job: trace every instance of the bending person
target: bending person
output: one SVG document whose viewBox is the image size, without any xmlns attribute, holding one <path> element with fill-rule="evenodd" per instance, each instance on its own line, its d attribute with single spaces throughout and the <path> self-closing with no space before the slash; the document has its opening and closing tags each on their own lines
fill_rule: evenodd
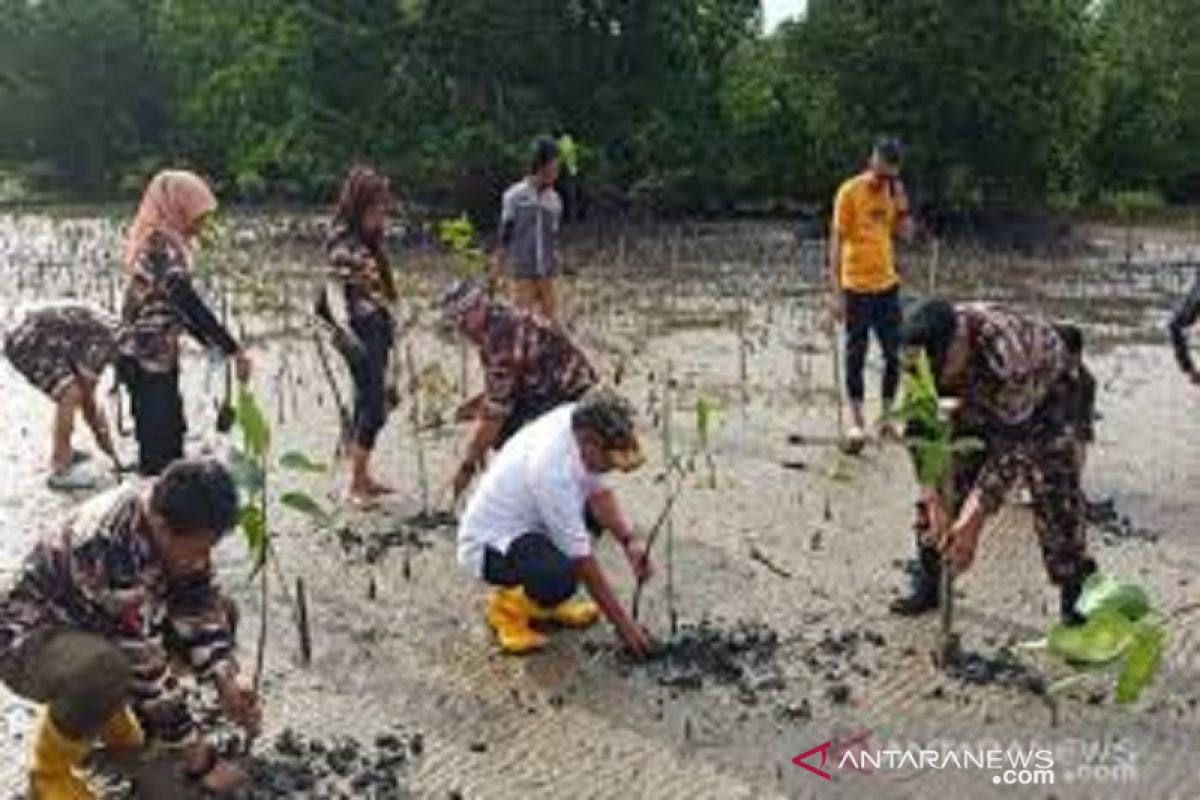
<svg viewBox="0 0 1200 800">
<path fill-rule="evenodd" d="M 76 490 L 94 488 L 96 475 L 75 469 L 77 462 L 88 457 L 73 450 L 71 444 L 76 413 L 81 414 L 100 448 L 112 461 L 118 471 L 121 467 L 105 412 L 94 396 L 103 371 L 116 360 L 117 320 L 99 309 L 83 304 L 61 304 L 32 309 L 5 337 L 5 354 L 15 369 L 56 404 L 51 433 L 50 473 L 46 483 L 53 490 Z"/>
<path fill-rule="evenodd" d="M 561 328 L 531 313 L 515 310 L 502 303 L 491 301 L 483 289 L 471 283 L 462 282 L 454 285 L 443 296 L 441 305 L 443 328 L 463 336 L 478 349 L 485 380 L 485 392 L 470 404 L 465 414 L 476 418 L 475 427 L 452 480 L 454 499 L 458 499 L 481 468 L 490 450 L 500 447 L 524 426 L 561 405 L 578 399 L 596 383 L 597 376 L 586 357 Z"/>
<path fill-rule="evenodd" d="M 947 509 L 935 491 L 923 494 L 917 521 L 917 554 L 911 594 L 892 603 L 892 612 L 911 616 L 936 609 L 943 558 L 961 572 L 971 565 L 985 520 L 999 511 L 1011 486 L 1021 478 L 1031 490 L 1035 529 L 1048 578 L 1059 587 L 1061 618 L 1070 624 L 1082 621 L 1075 608 L 1084 581 L 1098 568 L 1087 551 L 1079 443 L 1090 431 L 1090 419 L 1077 418 L 1088 411 L 1087 393 L 1060 332 L 1048 321 L 988 305 L 957 305 L 930 300 L 913 309 L 902 327 L 905 349 L 927 354 L 941 395 L 960 401 L 953 418 L 954 436 L 980 439 L 983 450 L 955 458 L 952 482 L 955 502 Z M 935 534 L 948 531 L 940 542 Z"/>
</svg>

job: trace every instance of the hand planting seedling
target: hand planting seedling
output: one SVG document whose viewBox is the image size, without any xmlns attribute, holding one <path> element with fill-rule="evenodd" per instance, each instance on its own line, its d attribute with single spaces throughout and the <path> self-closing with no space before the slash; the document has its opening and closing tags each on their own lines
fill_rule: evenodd
<svg viewBox="0 0 1200 800">
<path fill-rule="evenodd" d="M 950 534 L 951 519 L 949 515 L 958 505 L 954 493 L 954 458 L 980 450 L 982 443 L 972 438 L 956 438 L 950 416 L 956 406 L 941 399 L 927 355 L 922 351 L 910 360 L 903 376 L 904 392 L 902 404 L 889 416 L 905 423 L 910 435 L 906 437 L 914 462 L 918 481 L 929 509 L 932 532 L 944 554 L 952 544 L 945 540 Z M 939 598 L 941 613 L 941 655 L 944 663 L 952 662 L 957 652 L 957 641 L 953 631 L 953 571 L 950 564 L 944 562 L 940 574 Z"/>
</svg>

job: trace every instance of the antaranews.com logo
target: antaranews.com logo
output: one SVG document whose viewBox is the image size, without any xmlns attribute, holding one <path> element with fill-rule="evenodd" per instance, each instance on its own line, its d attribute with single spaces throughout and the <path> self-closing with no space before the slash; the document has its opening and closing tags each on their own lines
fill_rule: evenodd
<svg viewBox="0 0 1200 800">
<path fill-rule="evenodd" d="M 1110 740 L 1066 738 L 1050 742 L 986 739 L 966 741 L 940 739 L 926 742 L 893 742 L 876 745 L 869 729 L 844 739 L 831 739 L 796 756 L 791 762 L 822 780 L 833 780 L 834 771 L 865 773 L 892 771 L 957 770 L 982 772 L 981 777 L 996 785 L 1013 786 L 1046 786 L 1061 782 L 1131 783 L 1137 780 L 1136 752 L 1128 740 L 1118 737 Z"/>
</svg>

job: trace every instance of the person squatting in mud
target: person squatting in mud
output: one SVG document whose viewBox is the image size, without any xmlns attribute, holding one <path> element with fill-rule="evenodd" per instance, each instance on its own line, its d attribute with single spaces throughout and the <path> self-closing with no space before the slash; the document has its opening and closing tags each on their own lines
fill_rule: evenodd
<svg viewBox="0 0 1200 800">
<path fill-rule="evenodd" d="M 335 344 L 347 362 L 353 382 L 354 394 L 349 457 L 350 474 L 347 497 L 354 503 L 367 508 L 394 490 L 373 477 L 370 460 L 390 410 L 398 403 L 395 387 L 388 388 L 389 366 L 395 350 L 396 321 L 393 309 L 399 298 L 386 250 L 387 220 L 393 199 L 387 179 L 369 167 L 355 166 L 343 183 L 326 251 L 330 268 L 329 282 L 317 301 L 317 314 L 333 327 Z"/>
<path fill-rule="evenodd" d="M 1037 534 L 1049 579 L 1060 588 L 1060 612 L 1065 623 L 1082 622 L 1075 608 L 1084 580 L 1098 568 L 1087 552 L 1080 443 L 1091 431 L 1090 403 L 1082 363 L 1075 368 L 1059 328 L 1038 317 L 1020 315 L 1001 307 L 978 304 L 955 305 L 932 299 L 914 308 L 904 322 L 902 333 L 907 357 L 923 350 L 928 356 L 941 395 L 960 401 L 951 418 L 955 436 L 977 438 L 983 445 L 978 452 L 956 455 L 952 483 L 955 502 L 947 509 L 938 491 L 926 490 L 918 506 L 916 529 L 917 558 L 913 568 L 911 593 L 892 602 L 893 613 L 915 615 L 937 608 L 943 556 L 953 570 L 962 571 L 970 567 L 985 519 L 997 512 L 1014 482 L 1023 478 L 1030 490 Z M 935 541 L 935 531 L 948 531 L 942 541 Z"/>
<path fill-rule="evenodd" d="M 622 642 L 636 657 L 649 654 L 649 635 L 635 623 L 617 597 L 593 553 L 592 536 L 585 521 L 585 509 L 590 510 L 621 547 L 638 582 L 649 579 L 651 568 L 646 547 L 632 530 L 603 475 L 616 470 L 631 472 L 644 463 L 633 421 L 633 409 L 627 401 L 605 388 L 591 389 L 578 403 L 566 403 L 520 430 L 504 446 L 486 470 L 461 519 L 458 538 L 458 562 L 475 577 L 495 587 L 489 599 L 486 617 L 503 651 L 519 655 L 544 647 L 547 638 L 533 627 L 533 623 L 555 623 L 579 628 L 593 624 L 601 612 L 614 626 Z M 594 600 L 572 600 L 581 582 Z"/>
<path fill-rule="evenodd" d="M 441 299 L 442 327 L 444 332 L 460 334 L 478 349 L 485 383 L 483 393 L 465 405 L 459 416 L 477 420 L 462 458 L 450 482 L 455 502 L 461 496 L 484 463 L 490 451 L 501 447 L 525 425 L 563 404 L 577 400 L 597 382 L 597 375 L 585 356 L 561 328 L 528 312 L 514 309 L 502 302 L 491 300 L 479 285 L 460 281 L 449 288 Z"/>
<path fill-rule="evenodd" d="M 4 345 L 5 353 L 15 370 L 56 404 L 51 433 L 50 473 L 46 483 L 53 490 L 80 490 L 94 487 L 97 475 L 77 468 L 88 456 L 72 449 L 71 443 L 76 413 L 81 414 L 102 452 L 110 458 L 117 472 L 122 468 L 103 406 L 96 401 L 96 389 L 103 372 L 116 361 L 117 319 L 97 308 L 85 304 L 65 303 L 36 308 L 27 312 L 20 323 L 6 333 Z"/>
<path fill-rule="evenodd" d="M 540 137 L 533 143 L 527 175 L 508 189 L 502 197 L 499 242 L 493 254 L 490 270 L 493 279 L 499 279 L 506 270 L 511 274 L 514 306 L 556 322 L 558 311 L 557 279 L 560 271 L 558 237 L 563 211 L 562 200 L 555 188 L 561 172 L 561 155 L 558 143 L 549 137 Z"/>
<path fill-rule="evenodd" d="M 125 262 L 128 278 L 117 337 L 119 378 L 130 393 L 139 453 L 138 470 L 144 476 L 158 475 L 173 461 L 183 457 L 187 426 L 179 384 L 180 338 L 185 330 L 206 346 L 216 348 L 234 361 L 239 382 L 250 379 L 251 363 L 244 350 L 195 291 L 192 280 L 193 248 L 218 204 L 206 182 L 190 172 L 168 170 L 159 173 L 149 182 L 126 241 Z"/>
<path fill-rule="evenodd" d="M 138 751 L 150 740 L 181 752 L 187 775 L 210 791 L 227 792 L 244 783 L 245 775 L 232 763 L 219 760 L 188 709 L 176 662 L 216 689 L 225 716 L 251 733 L 258 731 L 261 715 L 257 695 L 240 682 L 234 639 L 236 608 L 212 584 L 211 550 L 237 522 L 238 494 L 229 472 L 213 459 L 177 460 L 155 479 L 110 490 L 80 507 L 66 524 L 32 549 L 11 588 L 0 599 L 0 679 L 13 693 L 44 706 L 33 740 L 30 785 L 36 800 L 87 800 L 94 795 L 75 773 L 97 741 L 112 751 Z"/>
</svg>

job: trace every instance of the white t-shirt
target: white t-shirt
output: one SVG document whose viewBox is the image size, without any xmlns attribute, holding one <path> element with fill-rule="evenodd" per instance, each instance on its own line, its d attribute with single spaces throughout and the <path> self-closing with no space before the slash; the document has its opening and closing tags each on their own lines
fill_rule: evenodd
<svg viewBox="0 0 1200 800">
<path fill-rule="evenodd" d="M 602 476 L 588 471 L 582 461 L 572 426 L 573 404 L 565 404 L 526 426 L 507 442 L 487 469 L 478 487 L 469 500 L 459 528 L 458 562 L 478 577 L 482 577 L 485 549 L 490 546 L 504 555 L 515 538 L 531 533 L 542 533 L 571 560 L 591 555 L 591 538 L 585 524 L 584 513 L 587 498 L 605 487 Z"/>
</svg>

